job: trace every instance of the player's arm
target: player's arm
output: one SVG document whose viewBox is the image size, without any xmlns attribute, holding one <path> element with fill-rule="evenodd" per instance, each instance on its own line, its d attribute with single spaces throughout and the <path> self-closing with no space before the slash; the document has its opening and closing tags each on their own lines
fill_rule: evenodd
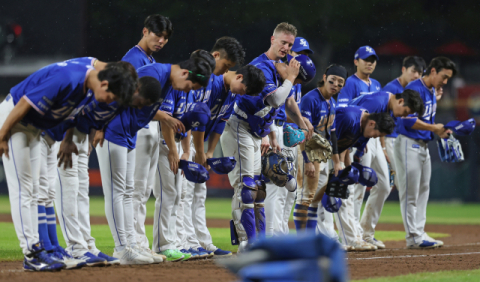
<svg viewBox="0 0 480 282">
<path fill-rule="evenodd" d="M 335 130 L 332 130 L 330 134 L 330 141 L 332 145 L 332 158 L 334 169 L 334 173 L 337 177 L 339 170 L 343 169 L 343 166 L 341 162 L 340 161 L 340 156 L 338 152 L 338 148 L 336 132 Z"/>
<path fill-rule="evenodd" d="M 385 138 L 383 135 L 381 138 L 380 136 L 380 141 L 383 152 L 387 161 L 387 163 L 391 164 L 390 163 L 390 160 L 387 153 L 386 146 Z"/>
<path fill-rule="evenodd" d="M 279 144 L 278 143 L 276 136 L 276 130 L 277 129 L 273 130 L 268 134 L 270 147 L 272 148 L 275 153 L 281 151 L 281 148 Z M 274 126 L 272 123 L 272 127 Z M 263 156 L 263 153 L 262 154 Z"/>
<path fill-rule="evenodd" d="M 78 156 L 78 151 L 77 147 L 73 141 L 73 138 L 74 128 L 69 128 L 65 133 L 65 135 L 63 141 L 61 142 L 57 156 L 58 162 L 58 167 L 61 167 L 62 163 L 64 164 L 64 169 L 71 168 L 72 168 L 72 153 L 74 153 Z"/>
<path fill-rule="evenodd" d="M 174 137 L 174 130 L 168 126 L 165 122 L 166 121 L 160 121 L 161 125 L 162 134 L 165 142 L 166 144 L 169 149 L 168 155 L 168 159 L 171 171 L 175 174 L 176 174 L 178 169 L 179 163 L 179 156 L 177 150 L 177 148 Z"/>
<path fill-rule="evenodd" d="M 32 107 L 26 99 L 25 97 L 22 97 L 15 106 L 9 114 L 6 119 L 0 130 L 0 155 L 1 157 L 4 153 L 8 159 L 9 155 L 8 141 L 10 137 L 10 132 L 13 127 L 25 117 L 25 116 Z"/>
<path fill-rule="evenodd" d="M 206 161 L 206 155 L 204 151 L 204 140 L 205 132 L 199 131 L 192 131 L 193 141 L 196 152 L 195 158 L 195 162 L 205 167 L 207 166 Z"/>
<path fill-rule="evenodd" d="M 291 97 L 287 99 L 285 107 L 286 112 L 288 117 L 290 117 L 294 122 L 294 123 L 298 125 L 300 129 L 303 129 L 308 132 L 306 132 L 306 140 L 308 140 L 312 137 L 313 133 L 313 127 L 312 125 L 310 129 L 307 129 L 307 125 L 305 124 L 304 119 L 301 114 L 298 106 L 293 96 L 291 96 Z"/>
<path fill-rule="evenodd" d="M 185 132 L 185 127 L 181 121 L 173 117 L 167 113 L 163 111 L 158 110 L 153 119 L 153 120 L 162 122 L 165 126 L 170 128 L 175 132 Z"/>
<path fill-rule="evenodd" d="M 188 160 L 190 155 L 190 146 L 191 134 L 192 136 L 191 131 L 187 131 L 187 136 L 181 140 L 181 144 L 183 152 L 181 157 L 179 158 L 183 160 Z"/>
<path fill-rule="evenodd" d="M 286 68 L 286 77 L 284 78 L 282 77 L 284 80 L 283 84 L 274 91 L 273 91 L 266 96 L 265 99 L 268 104 L 269 105 L 275 108 L 278 108 L 284 104 L 287 98 L 290 93 L 293 86 L 293 83 L 298 75 L 299 71 L 300 63 L 294 59 L 292 59 L 289 64 Z"/>
<path fill-rule="evenodd" d="M 405 126 L 415 130 L 423 130 L 430 131 L 436 134 L 440 137 L 442 138 L 446 138 L 452 133 L 451 130 L 449 130 L 445 129 L 443 124 L 437 123 L 439 124 L 432 124 L 426 123 L 421 120 L 418 118 L 411 118 L 413 119 L 406 118 L 402 119 L 402 120 Z"/>
</svg>

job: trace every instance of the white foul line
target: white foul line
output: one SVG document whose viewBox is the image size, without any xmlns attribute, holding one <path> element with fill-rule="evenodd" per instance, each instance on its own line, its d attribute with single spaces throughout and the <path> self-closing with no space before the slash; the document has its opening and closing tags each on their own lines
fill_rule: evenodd
<svg viewBox="0 0 480 282">
<path fill-rule="evenodd" d="M 439 254 L 419 255 L 414 255 L 394 256 L 375 257 L 361 258 L 347 258 L 347 260 L 366 260 L 383 259 L 387 259 L 406 258 L 412 258 L 423 257 L 427 257 L 432 256 L 430 257 L 445 256 L 450 256 L 465 255 L 469 255 L 480 254 L 480 252 L 470 252 L 466 253 L 462 253 L 446 254 Z"/>
</svg>

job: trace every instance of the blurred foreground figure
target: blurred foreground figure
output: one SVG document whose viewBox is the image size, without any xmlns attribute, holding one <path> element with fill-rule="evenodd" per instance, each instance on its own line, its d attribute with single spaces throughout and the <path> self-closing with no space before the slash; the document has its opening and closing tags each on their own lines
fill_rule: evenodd
<svg viewBox="0 0 480 282">
<path fill-rule="evenodd" d="M 339 244 L 333 240 L 321 234 L 315 234 L 310 232 L 306 232 L 295 235 L 288 235 L 279 237 L 263 238 L 254 243 L 248 251 L 239 255 L 237 259 L 219 260 L 219 264 L 223 265 L 239 276 L 242 281 L 318 281 L 324 282 L 331 281 L 347 281 L 348 272 L 345 260 L 344 252 Z"/>
</svg>

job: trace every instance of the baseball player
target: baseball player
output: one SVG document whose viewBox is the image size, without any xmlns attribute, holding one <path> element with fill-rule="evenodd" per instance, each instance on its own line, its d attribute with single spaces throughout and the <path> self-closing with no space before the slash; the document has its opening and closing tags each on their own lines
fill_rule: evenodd
<svg viewBox="0 0 480 282">
<path fill-rule="evenodd" d="M 335 111 L 336 105 L 335 101 L 332 97 L 337 94 L 345 84 L 347 77 L 347 71 L 343 66 L 331 65 L 326 70 L 322 78 L 317 84 L 317 88 L 305 94 L 300 104 L 300 108 L 303 116 L 311 121 L 315 126 L 315 132 L 324 138 L 331 139 L 334 167 L 337 173 L 341 168 L 335 130 Z M 319 232 L 334 239 L 338 238 L 334 229 L 333 222 L 333 215 L 326 213 L 321 205 L 319 206 L 319 202 L 322 198 L 316 199 L 315 192 L 323 187 L 328 179 L 329 171 L 327 163 L 320 163 L 317 161 L 309 161 L 307 157 L 302 157 L 305 153 L 305 144 L 300 144 L 302 155 L 299 159 L 299 163 L 302 167 L 302 184 L 296 191 L 297 197 L 294 212 L 294 220 L 297 231 L 307 228 L 314 229 L 317 225 L 317 214 L 319 207 L 321 216 L 318 222 Z"/>
<path fill-rule="evenodd" d="M 426 219 L 426 211 L 430 187 L 431 163 L 428 147 L 428 142 L 434 139 L 432 132 L 445 139 L 452 131 L 444 129 L 443 124 L 435 124 L 436 105 L 437 105 L 435 89 L 443 87 L 456 73 L 456 66 L 451 60 L 445 57 L 435 57 L 430 63 L 426 70 L 425 76 L 410 83 L 405 87 L 419 93 L 425 107 L 422 115 L 399 119 L 397 128 L 399 134 L 395 143 L 395 163 L 397 171 L 398 187 L 400 199 L 400 204 L 406 235 L 407 248 L 434 248 L 444 245 L 442 241 L 431 238 L 424 230 Z"/>
<path fill-rule="evenodd" d="M 403 72 L 401 76 L 386 84 L 382 89 L 382 91 L 387 91 L 394 94 L 402 93 L 407 84 L 421 77 L 423 73 L 426 68 L 426 64 L 422 57 L 415 56 L 409 56 L 404 58 L 401 71 Z M 398 186 L 397 180 L 395 177 L 396 171 L 394 157 L 394 145 L 397 135 L 396 128 L 392 134 L 380 139 L 382 147 L 386 156 L 387 161 L 390 167 L 390 172 L 391 178 L 394 176 L 394 184 Z M 392 183 L 389 184 L 392 186 Z"/>
<path fill-rule="evenodd" d="M 187 252 L 182 253 L 176 247 L 175 241 L 176 233 L 175 225 L 176 223 L 176 214 L 180 196 L 182 175 L 177 173 L 179 160 L 181 155 L 183 160 L 189 159 L 183 155 L 182 149 L 188 152 L 190 147 L 188 138 L 183 138 L 181 145 L 175 141 L 174 135 L 177 130 L 169 127 L 165 121 L 161 121 L 159 156 L 157 168 L 156 184 L 154 187 L 153 193 L 156 199 L 155 206 L 154 228 L 153 237 L 153 250 L 167 257 L 167 261 L 173 261 L 186 260 L 191 258 L 191 254 Z M 176 120 L 184 114 L 188 106 L 192 101 L 188 94 L 190 90 L 197 90 L 208 85 L 208 79 L 211 74 L 211 66 L 206 60 L 199 58 L 192 58 L 180 64 L 182 71 L 186 71 L 184 79 L 189 79 L 188 87 L 184 87 L 180 88 L 178 81 L 172 81 L 172 89 L 166 94 L 158 112 Z M 177 76 L 181 73 L 174 72 L 172 67 L 172 75 Z M 142 68 L 144 69 L 150 68 L 150 65 Z"/>
<path fill-rule="evenodd" d="M 354 63 L 356 67 L 356 73 L 348 78 L 344 87 L 339 94 L 337 101 L 340 107 L 345 106 L 352 100 L 360 95 L 369 94 L 379 91 L 381 87 L 380 83 L 376 80 L 370 77 L 374 70 L 379 59 L 374 49 L 369 46 L 362 46 L 355 52 L 354 59 Z"/>
<path fill-rule="evenodd" d="M 242 45 L 233 37 L 223 37 L 217 40 L 210 53 L 215 60 L 215 68 L 209 82 L 208 86 L 192 93 L 196 102 L 202 102 L 208 105 L 211 111 L 211 118 L 205 129 L 204 140 L 208 142 L 208 148 L 204 159 L 211 158 L 225 126 L 226 121 L 231 114 L 236 95 L 251 94 L 259 93 L 263 88 L 263 75 L 253 66 L 242 67 L 236 72 L 228 71 L 228 69 L 238 65 L 243 65 L 245 54 Z M 178 240 L 177 245 L 193 253 L 198 252 L 200 257 L 205 256 L 228 256 L 233 253 L 218 248 L 213 244 L 211 236 L 206 225 L 205 210 L 205 202 L 207 191 L 206 183 L 195 183 L 184 180 L 180 209 L 177 215 L 177 222 L 183 217 L 183 224 L 177 224 Z M 196 160 L 196 148 L 191 142 L 190 151 L 190 159 Z M 192 134 L 198 134 L 197 129 L 193 127 Z M 202 53 L 196 51 L 191 56 Z M 199 153 L 204 153 L 203 144 L 201 144 L 202 151 Z"/>
<path fill-rule="evenodd" d="M 158 160 L 159 138 L 159 126 L 158 121 L 151 121 L 145 127 L 139 130 L 137 134 L 134 179 L 133 205 L 134 215 L 134 226 L 137 238 L 137 245 L 156 257 L 156 253 L 151 250 L 145 231 L 146 207 L 146 203 L 150 196 L 155 182 L 156 169 Z M 129 50 L 121 60 L 130 62 L 136 69 L 156 62 L 152 54 L 159 51 L 167 44 L 169 39 L 173 32 L 173 27 L 171 22 L 168 18 L 161 15 L 156 14 L 148 16 L 145 20 L 141 39 L 138 44 Z"/>
<path fill-rule="evenodd" d="M 267 195 L 265 201 L 266 229 L 266 236 L 288 233 L 288 221 L 286 229 L 284 219 L 285 207 L 288 190 L 280 188 L 272 183 L 267 182 Z M 297 30 L 293 25 L 286 23 L 280 23 L 275 29 L 271 38 L 271 45 L 268 51 L 253 60 L 250 64 L 257 66 L 263 61 L 268 60 L 272 60 L 279 63 L 290 51 L 295 41 Z M 297 104 L 293 94 L 301 91 L 301 86 L 298 86 L 300 89 L 293 89 L 286 101 L 280 108 L 273 126 L 280 148 L 284 148 L 283 141 L 283 129 L 286 119 L 286 111 L 291 118 L 300 128 L 307 129 L 305 122 L 302 118 Z M 262 143 L 262 153 L 269 149 L 270 145 L 267 138 L 263 138 Z M 273 83 L 274 74 L 267 71 L 265 74 L 267 84 Z M 311 127 L 307 137 L 309 139 L 314 129 Z"/>
<path fill-rule="evenodd" d="M 156 256 L 142 248 L 136 246 L 136 236 L 133 224 L 133 206 L 132 202 L 133 188 L 133 180 L 136 138 L 136 133 L 153 119 L 164 120 L 166 125 L 172 123 L 174 128 L 179 121 L 162 112 L 158 111 L 160 104 L 159 100 L 164 99 L 170 88 L 188 91 L 195 87 L 199 87 L 198 75 L 203 75 L 204 68 L 208 74 L 209 67 L 205 65 L 204 60 L 188 60 L 176 65 L 154 63 L 137 69 L 139 77 L 150 76 L 161 82 L 158 87 L 152 87 L 153 91 L 157 93 L 161 91 L 160 95 L 146 99 L 153 105 L 140 108 L 124 108 L 108 125 L 103 132 L 98 130 L 96 139 L 102 140 L 103 135 L 107 142 L 96 147 L 102 179 L 102 185 L 104 190 L 106 215 L 115 243 L 115 250 L 113 256 L 120 259 L 121 264 L 142 264 L 156 262 L 160 262 L 161 257 Z"/>
<path fill-rule="evenodd" d="M 370 191 L 370 195 L 367 201 L 361 220 L 360 219 L 360 212 L 362 205 L 366 187 L 359 183 L 355 185 L 354 208 L 354 213 L 357 229 L 363 240 L 375 246 L 380 249 L 384 249 L 385 245 L 380 241 L 374 238 L 375 227 L 378 222 L 385 201 L 390 193 L 389 170 L 383 149 L 380 143 L 380 138 L 371 138 L 366 145 L 368 149 L 364 155 L 364 148 L 359 148 L 355 154 L 355 159 L 358 159 L 360 164 L 374 169 L 378 178 L 378 182 Z M 349 105 L 359 106 L 366 109 L 370 113 L 387 113 L 395 117 L 405 117 L 410 114 L 423 112 L 423 102 L 418 93 L 412 90 L 406 90 L 399 94 L 394 94 L 385 91 L 381 91 L 367 95 L 362 95 L 350 101 Z"/>
<path fill-rule="evenodd" d="M 54 127 L 71 114 L 76 114 L 75 109 L 85 97 L 88 89 L 92 90 L 96 99 L 102 102 L 112 102 L 116 99 L 121 103 L 130 100 L 134 91 L 135 82 L 129 73 L 118 68 L 107 69 L 100 71 L 95 70 L 90 66 L 66 62 L 60 62 L 40 69 L 19 84 L 12 88 L 10 93 L 1 105 L 0 153 L 3 157 L 3 161 L 6 172 L 12 211 L 12 216 L 17 235 L 25 257 L 24 262 L 24 269 L 33 271 L 52 270 L 62 269 L 65 265 L 61 262 L 55 260 L 45 251 L 39 241 L 38 226 L 38 184 L 33 183 L 39 179 L 40 165 L 40 131 Z"/>
<path fill-rule="evenodd" d="M 337 172 L 341 169 L 340 159 L 339 159 L 335 129 L 335 101 L 332 97 L 337 94 L 342 88 L 347 78 L 347 71 L 344 67 L 336 65 L 332 65 L 327 68 L 321 80 L 317 83 L 317 88 L 305 94 L 299 106 L 303 116 L 311 121 L 315 126 L 315 132 L 323 137 L 331 140 L 333 151 L 334 166 Z M 300 144 L 300 149 L 303 155 L 298 159 L 300 160 L 302 185 L 296 190 L 297 198 L 294 213 L 294 220 L 297 231 L 307 228 L 315 228 L 317 225 L 318 200 L 312 203 L 316 191 L 324 186 L 327 180 L 329 172 L 327 163 L 319 163 L 318 161 L 310 162 L 307 157 L 302 157 L 305 152 L 305 144 Z M 333 225 L 333 216 L 325 217 L 318 221 L 321 233 L 333 238 L 337 238 Z M 324 214 L 323 207 L 320 207 L 321 214 Z"/>
<path fill-rule="evenodd" d="M 282 205 L 281 199 L 285 199 L 283 211 L 283 218 L 281 219 L 280 228 L 284 234 L 289 234 L 289 228 L 288 224 L 293 206 L 294 205 L 296 193 L 295 192 L 291 192 L 285 189 L 280 189 L 277 194 L 286 193 L 285 197 L 280 196 L 278 199 L 278 205 Z M 308 56 L 314 52 L 309 48 L 309 44 L 307 40 L 301 37 L 296 37 L 290 53 L 291 56 L 304 55 Z M 285 153 L 293 158 L 293 169 L 291 173 L 297 179 L 298 171 L 298 149 L 295 147 L 287 147 L 285 146 L 282 148 Z M 283 105 L 277 117 L 276 124 L 281 124 L 283 120 L 283 130 L 288 124 L 294 128 L 297 127 L 293 120 L 288 117 L 285 112 L 285 105 Z M 300 104 L 302 95 L 301 88 L 302 84 L 296 84 L 292 89 L 292 96 L 300 109 Z M 313 132 L 313 127 L 308 118 L 303 117 L 306 127 L 309 131 Z M 267 200 L 269 198 L 267 194 Z M 272 211 L 276 213 L 278 211 Z"/>
<path fill-rule="evenodd" d="M 338 149 L 340 156 L 340 160 L 347 166 L 351 164 L 351 158 L 350 154 L 346 149 L 353 147 L 364 147 L 370 138 L 375 138 L 389 134 L 393 131 L 395 124 L 393 119 L 388 113 L 374 113 L 370 114 L 366 109 L 356 106 L 348 106 L 346 107 L 340 107 L 336 109 L 335 123 Z M 340 239 L 345 250 L 349 251 L 351 250 L 362 251 L 375 250 L 374 246 L 360 239 L 358 231 L 355 227 L 355 220 L 353 216 L 353 193 L 351 193 L 348 199 L 342 200 L 342 204 L 338 213 L 335 213 L 335 220 L 339 234 Z M 351 191 L 354 187 L 351 185 L 347 188 Z M 321 191 L 319 198 L 323 197 L 323 192 Z"/>
<path fill-rule="evenodd" d="M 235 190 L 232 202 L 233 225 L 231 221 L 232 232 L 237 234 L 239 242 L 239 252 L 244 251 L 245 247 L 255 239 L 257 231 L 261 237 L 265 232 L 265 215 L 264 211 L 265 185 L 260 176 L 261 168 L 261 139 L 269 134 L 271 147 L 276 151 L 279 147 L 274 131 L 271 131 L 271 126 L 280 106 L 284 104 L 298 75 L 300 64 L 293 58 L 286 67 L 286 77 L 282 84 L 276 75 L 267 79 L 268 83 L 259 96 L 240 96 L 235 103 L 234 112 L 228 121 L 225 130 L 220 139 L 224 155 L 235 157 L 238 163 L 234 169 L 228 174 L 230 183 Z M 275 67 L 272 61 L 265 61 L 257 65 L 265 74 L 271 74 Z"/>
</svg>

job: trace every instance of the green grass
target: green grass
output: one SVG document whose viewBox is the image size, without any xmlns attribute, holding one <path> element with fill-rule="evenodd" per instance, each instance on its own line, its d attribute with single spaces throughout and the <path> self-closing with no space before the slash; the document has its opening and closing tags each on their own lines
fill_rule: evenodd
<svg viewBox="0 0 480 282">
<path fill-rule="evenodd" d="M 427 215 L 427 224 L 480 224 L 480 204 L 443 203 L 439 202 L 432 202 L 428 204 Z M 231 199 L 225 199 L 207 199 L 207 218 L 231 219 Z M 382 214 L 380 218 L 380 223 L 402 223 L 399 204 L 398 202 L 387 202 L 384 207 Z M 92 216 L 104 216 L 104 202 L 103 197 L 92 197 L 90 201 L 90 212 Z M 10 214 L 10 209 L 9 202 L 7 196 L 3 195 L 0 198 L 0 214 Z M 147 217 L 153 217 L 155 199 L 152 197 L 147 203 Z"/>
<path fill-rule="evenodd" d="M 369 279 L 361 280 L 353 280 L 359 282 L 431 282 L 448 282 L 453 281 L 472 282 L 476 282 L 480 281 L 480 269 L 476 270 L 460 270 L 448 271 L 432 272 L 427 272 L 412 274 L 404 275 L 393 277 L 385 277 Z"/>
</svg>

